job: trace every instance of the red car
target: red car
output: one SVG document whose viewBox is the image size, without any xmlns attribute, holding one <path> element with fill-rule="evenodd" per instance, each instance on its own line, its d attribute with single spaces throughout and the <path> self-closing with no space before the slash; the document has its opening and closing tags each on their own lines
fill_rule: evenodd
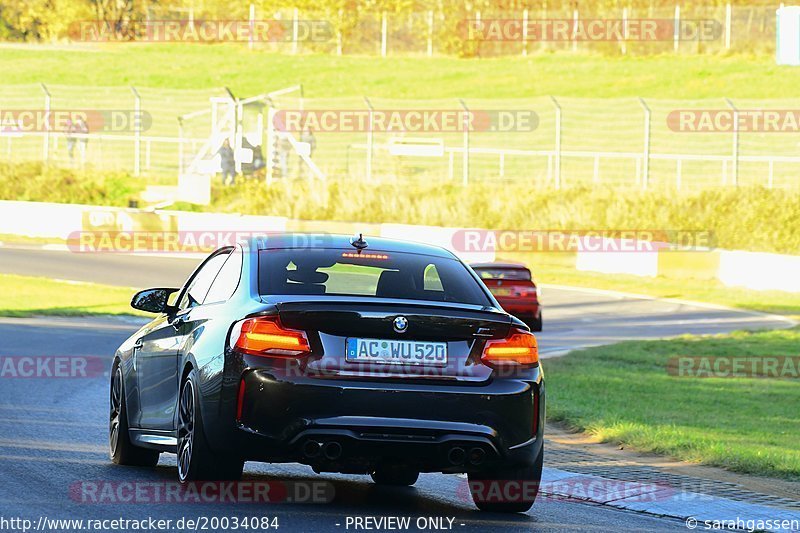
<svg viewBox="0 0 800 533">
<path fill-rule="evenodd" d="M 539 299 L 539 291 L 532 277 L 531 271 L 523 264 L 517 263 L 474 263 L 470 265 L 493 294 L 505 311 L 514 315 L 523 320 L 534 332 L 542 331 L 542 314 Z"/>
</svg>

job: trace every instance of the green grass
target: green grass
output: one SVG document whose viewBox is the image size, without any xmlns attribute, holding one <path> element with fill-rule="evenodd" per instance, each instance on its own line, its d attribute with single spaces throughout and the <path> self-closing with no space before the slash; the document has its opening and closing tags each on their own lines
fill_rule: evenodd
<svg viewBox="0 0 800 533">
<path fill-rule="evenodd" d="M 66 109 L 132 109 L 131 85 L 139 87 L 143 109 L 154 118 L 146 135 L 178 137 L 177 116 L 209 108 L 208 97 L 223 95 L 222 87 L 228 87 L 238 96 L 245 97 L 303 83 L 306 109 L 365 109 L 364 95 L 379 109 L 425 108 L 432 109 L 460 109 L 461 98 L 474 110 L 509 109 L 535 111 L 540 120 L 534 131 L 476 132 L 469 141 L 473 148 L 544 150 L 554 149 L 555 108 L 547 95 L 557 95 L 563 111 L 561 146 L 564 152 L 601 151 L 639 153 L 643 150 L 643 112 L 637 97 L 647 98 L 652 112 L 651 153 L 729 155 L 731 148 L 730 135 L 722 133 L 682 133 L 667 128 L 667 114 L 677 109 L 725 109 L 727 96 L 744 109 L 763 107 L 789 109 L 796 107 L 792 90 L 800 81 L 800 70 L 775 65 L 772 54 L 669 54 L 619 57 L 600 54 L 559 52 L 493 58 L 336 56 L 323 54 L 284 55 L 248 49 L 238 44 L 199 45 L 183 44 L 104 44 L 77 46 L 0 46 L 0 66 L 5 74 L 0 85 L 0 108 L 38 109 L 44 104 L 39 82 L 49 85 L 55 107 Z M 364 132 L 318 132 L 317 164 L 329 177 L 363 178 L 365 165 Z M 538 188 L 552 187 L 546 156 L 508 155 L 501 171 L 498 156 L 474 154 L 469 160 L 473 180 L 516 179 Z M 373 175 L 387 181 L 442 181 L 450 172 L 447 158 L 389 157 L 384 149 L 375 151 Z M 131 170 L 134 164 L 132 142 L 116 140 L 89 143 L 88 164 L 107 170 Z M 743 155 L 796 155 L 795 135 L 748 133 L 741 135 L 740 150 Z M 682 188 L 718 187 L 724 179 L 720 161 L 686 161 L 682 166 Z M 155 141 L 143 171 L 149 176 L 177 178 L 178 145 Z M 631 187 L 638 183 L 635 159 L 604 158 L 596 165 L 598 181 Z M 595 178 L 594 159 L 565 156 L 561 166 L 564 184 L 591 184 Z M 39 137 L 9 138 L 0 143 L 10 159 L 18 161 L 41 158 L 42 149 Z M 674 160 L 653 159 L 649 167 L 650 186 L 674 189 L 678 178 Z M 738 166 L 740 184 L 767 184 L 768 164 L 762 161 L 744 162 Z M 796 164 L 779 162 L 772 169 L 775 187 L 797 187 Z M 206 115 L 184 121 L 184 136 L 203 140 L 211 129 Z M 464 137 L 457 132 L 431 134 L 451 148 L 461 146 Z M 63 138 L 50 156 L 55 164 L 69 165 Z M 274 100 L 279 108 L 298 108 L 297 93 Z M 253 130 L 255 109 L 245 111 L 244 129 Z M 376 133 L 375 142 L 386 143 L 393 134 Z M 460 176 L 461 161 L 456 157 L 453 174 Z"/>
<path fill-rule="evenodd" d="M 15 317 L 25 317 L 37 315 L 75 316 L 90 315 L 136 315 L 147 316 L 140 312 L 132 309 L 129 304 L 135 289 L 90 283 L 56 280 L 45 278 L 5 274 L 0 274 L 0 316 Z"/>
<path fill-rule="evenodd" d="M 86 86 L 118 86 L 126 89 L 131 85 L 157 88 L 194 89 L 229 87 L 237 94 L 251 95 L 303 82 L 307 97 L 360 96 L 367 95 L 395 98 L 524 98 L 550 94 L 580 97 L 621 97 L 644 96 L 656 98 L 779 98 L 796 96 L 793 90 L 800 82 L 800 70 L 776 66 L 772 55 L 665 55 L 637 57 L 618 57 L 587 53 L 541 53 L 524 58 L 516 56 L 485 59 L 462 59 L 450 57 L 394 57 L 384 58 L 314 54 L 293 56 L 249 50 L 244 46 L 232 44 L 206 45 L 174 44 L 100 44 L 91 46 L 59 47 L 4 47 L 0 56 L 4 85 L 43 83 Z"/>
<path fill-rule="evenodd" d="M 797 437 L 800 433 L 800 420 L 797 416 L 797 399 L 800 395 L 800 380 L 789 378 L 681 378 L 668 375 L 665 364 L 670 356 L 797 356 L 800 343 L 800 329 L 764 332 L 739 332 L 724 336 L 704 337 L 689 336 L 667 341 L 630 342 L 584 350 L 545 363 L 548 383 L 548 417 L 592 434 L 607 442 L 622 443 L 643 451 L 665 454 L 684 460 L 722 467 L 738 472 L 800 480 L 800 449 L 797 445 Z"/>
</svg>

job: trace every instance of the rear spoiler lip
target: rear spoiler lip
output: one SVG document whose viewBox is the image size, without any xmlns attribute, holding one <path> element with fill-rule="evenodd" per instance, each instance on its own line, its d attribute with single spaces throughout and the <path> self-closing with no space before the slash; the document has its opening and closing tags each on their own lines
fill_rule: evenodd
<svg viewBox="0 0 800 533">
<path fill-rule="evenodd" d="M 437 308 L 450 311 L 465 311 L 488 315 L 503 319 L 509 327 L 515 327 L 523 330 L 530 331 L 529 326 L 513 315 L 501 309 L 490 307 L 469 306 L 439 302 L 428 302 L 417 300 L 391 300 L 376 298 L 359 298 L 355 300 L 349 297 L 345 298 L 325 297 L 309 298 L 301 296 L 286 295 L 290 299 L 284 299 L 280 296 L 262 296 L 259 301 L 263 304 L 265 308 L 249 313 L 245 318 L 249 318 L 257 316 L 270 316 L 279 315 L 282 308 L 288 306 L 307 304 L 318 304 L 349 305 L 356 307 L 363 305 L 375 308 L 396 305 L 402 305 L 406 307 L 429 308 Z"/>
<path fill-rule="evenodd" d="M 395 306 L 429 308 L 435 308 L 483 313 L 487 313 L 503 315 L 507 314 L 501 309 L 495 307 L 470 304 L 408 299 L 396 299 L 369 297 L 349 296 L 345 297 L 327 296 L 312 297 L 300 295 L 260 295 L 260 302 L 264 304 L 279 307 L 289 305 L 314 304 L 339 306 L 346 305 L 353 307 L 365 306 L 370 307 L 388 307 Z"/>
</svg>

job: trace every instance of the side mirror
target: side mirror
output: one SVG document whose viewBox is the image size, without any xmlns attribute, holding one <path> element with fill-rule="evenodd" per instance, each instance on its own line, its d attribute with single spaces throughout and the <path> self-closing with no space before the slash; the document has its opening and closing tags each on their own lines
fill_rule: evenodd
<svg viewBox="0 0 800 533">
<path fill-rule="evenodd" d="M 170 307 L 168 304 L 168 299 L 171 294 L 180 290 L 175 288 L 154 288 L 144 290 L 139 292 L 134 295 L 131 301 L 131 306 L 135 309 L 155 313 L 162 313 L 167 311 Z"/>
</svg>

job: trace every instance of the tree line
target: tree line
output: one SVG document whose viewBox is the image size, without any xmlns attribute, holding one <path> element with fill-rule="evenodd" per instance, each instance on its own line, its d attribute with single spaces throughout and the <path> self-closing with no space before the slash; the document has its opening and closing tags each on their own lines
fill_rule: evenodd
<svg viewBox="0 0 800 533">
<path fill-rule="evenodd" d="M 432 11 L 447 15 L 448 20 L 468 19 L 476 13 L 489 14 L 519 13 L 526 8 L 533 13 L 567 13 L 576 8 L 591 13 L 616 12 L 624 8 L 653 10 L 673 7 L 678 3 L 685 8 L 723 6 L 727 0 L 582 0 L 295 0 L 147 0 L 6 0 L 0 0 L 0 40 L 28 42 L 49 42 L 68 39 L 77 24 L 84 22 L 103 24 L 120 38 L 135 38 L 135 28 L 153 17 L 162 19 L 217 18 L 247 20 L 250 4 L 254 4 L 260 18 L 267 18 L 294 8 L 321 16 L 332 22 L 338 32 L 345 36 L 358 36 L 363 18 L 373 18 L 382 13 L 394 16 Z M 774 7 L 774 3 L 767 0 L 732 0 L 731 4 L 738 5 Z M 446 28 L 438 37 L 444 39 L 456 28 Z M 426 31 L 421 24 L 417 31 Z"/>
</svg>

